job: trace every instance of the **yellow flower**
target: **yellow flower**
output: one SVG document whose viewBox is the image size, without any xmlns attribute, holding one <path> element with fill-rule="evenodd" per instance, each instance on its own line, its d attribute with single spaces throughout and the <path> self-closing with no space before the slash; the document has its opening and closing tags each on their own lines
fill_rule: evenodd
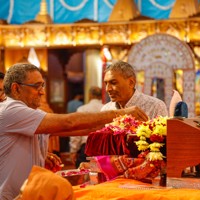
<svg viewBox="0 0 200 200">
<path fill-rule="evenodd" d="M 148 149 L 149 145 L 149 143 L 144 140 L 140 140 L 135 142 L 138 147 L 139 152 L 140 151 L 143 151 L 147 149 Z"/>
<path fill-rule="evenodd" d="M 149 152 L 146 157 L 148 160 L 153 161 L 159 160 L 163 160 L 164 157 L 162 153 L 158 151 L 159 152 Z"/>
<path fill-rule="evenodd" d="M 138 148 L 139 151 L 143 151 L 148 149 L 149 147 L 150 151 L 147 155 L 147 159 L 151 160 L 149 161 L 162 160 L 164 157 L 160 151 L 160 148 L 164 146 L 164 144 L 163 143 L 159 143 L 159 140 L 156 142 L 149 144 L 146 141 L 147 138 L 151 138 L 151 135 L 157 135 L 161 137 L 166 136 L 167 134 L 167 125 L 166 127 L 168 117 L 165 117 L 159 116 L 155 118 L 146 122 L 144 122 L 137 128 L 136 133 L 140 140 L 136 142 L 136 144 Z M 154 140 L 155 141 L 156 141 L 156 136 Z"/>
<path fill-rule="evenodd" d="M 155 134 L 160 135 L 163 136 L 161 135 L 166 135 L 166 126 L 164 126 L 161 124 L 157 124 L 154 129 L 152 133 Z"/>
<path fill-rule="evenodd" d="M 149 138 L 151 133 L 151 130 L 150 130 L 148 125 L 144 124 L 146 125 L 141 124 L 143 125 L 139 125 L 139 127 L 137 129 L 136 133 L 138 137 L 145 136 L 143 137 Z"/>
<path fill-rule="evenodd" d="M 142 136 L 140 136 L 140 140 L 142 140 L 146 141 L 146 137 Z"/>
<path fill-rule="evenodd" d="M 156 152 L 160 151 L 160 148 L 164 146 L 164 144 L 162 143 L 155 142 L 151 144 L 150 143 L 149 147 L 151 151 Z"/>
</svg>

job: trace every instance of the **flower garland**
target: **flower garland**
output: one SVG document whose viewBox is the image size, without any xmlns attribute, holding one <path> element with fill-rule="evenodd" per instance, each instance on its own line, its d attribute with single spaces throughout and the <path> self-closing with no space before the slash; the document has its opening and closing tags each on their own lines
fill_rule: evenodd
<svg viewBox="0 0 200 200">
<path fill-rule="evenodd" d="M 135 120 L 135 118 L 130 115 L 126 115 L 128 114 L 121 116 L 120 116 L 113 119 L 113 122 L 110 123 L 105 125 L 105 127 L 110 129 L 112 130 L 114 135 L 123 133 L 125 132 L 127 134 L 136 134 L 137 127 L 141 124 L 143 123 L 137 120 Z"/>
<path fill-rule="evenodd" d="M 88 137 L 86 152 L 88 149 L 88 154 L 93 155 L 100 166 L 99 157 L 104 157 L 107 159 L 102 162 L 102 166 L 109 166 L 109 164 L 116 167 L 116 174 L 119 175 L 123 174 L 127 178 L 132 178 L 138 180 L 144 181 L 148 179 L 148 181 L 158 176 L 162 170 L 162 173 L 166 171 L 166 165 L 164 153 L 162 148 L 165 144 L 166 136 L 166 123 L 168 118 L 159 116 L 153 119 L 146 122 L 142 122 L 136 119 L 130 115 L 124 115 L 113 119 L 112 123 L 106 124 L 103 128 L 92 133 Z M 108 167 L 102 171 L 102 173 L 110 173 L 110 169 Z M 98 140 L 96 139 L 101 140 L 98 147 L 96 147 L 95 142 L 93 142 Z M 143 152 L 139 153 L 137 152 L 137 148 Z M 108 150 L 106 149 L 108 144 L 110 145 Z M 122 166 L 122 168 L 118 164 L 119 162 Z M 92 152 L 89 151 L 92 149 Z M 134 150 L 134 154 L 132 154 Z M 113 156 L 117 156 L 114 158 Z M 129 151 L 133 150 L 132 152 Z M 109 172 L 105 171 L 108 170 Z"/>
<path fill-rule="evenodd" d="M 139 151 L 146 151 L 150 150 L 146 157 L 148 160 L 152 161 L 163 160 L 163 159 L 165 156 L 160 152 L 160 148 L 164 146 L 165 144 L 163 143 L 165 138 L 166 138 L 167 133 L 166 128 L 167 127 L 166 125 L 168 117 L 163 117 L 159 116 L 155 118 L 146 122 L 144 122 L 141 124 L 139 126 L 136 131 L 137 136 L 139 137 L 139 141 L 137 141 L 135 142 L 137 146 Z"/>
<path fill-rule="evenodd" d="M 113 119 L 113 122 L 110 123 L 105 125 L 105 129 L 104 127 L 103 130 L 111 130 L 113 133 L 113 135 L 121 134 L 130 136 L 132 135 L 136 135 L 140 139 L 139 140 L 135 142 L 139 151 L 148 152 L 146 156 L 146 159 L 152 161 L 162 161 L 165 157 L 160 151 L 161 148 L 165 145 L 164 141 L 166 137 L 167 133 L 167 121 L 168 117 L 165 117 L 159 116 L 146 122 L 142 122 L 137 120 L 133 117 L 130 115 L 124 115 Z"/>
</svg>

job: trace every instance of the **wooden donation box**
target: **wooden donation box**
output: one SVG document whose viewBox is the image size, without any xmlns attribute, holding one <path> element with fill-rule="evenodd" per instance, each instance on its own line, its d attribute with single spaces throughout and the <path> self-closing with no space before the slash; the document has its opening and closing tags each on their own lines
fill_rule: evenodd
<svg viewBox="0 0 200 200">
<path fill-rule="evenodd" d="M 175 118 L 167 120 L 167 176 L 170 177 L 177 177 L 177 178 L 181 177 L 182 173 L 184 169 L 191 166 L 195 166 L 200 163 L 200 119 L 199 117 L 191 119 L 189 118 Z"/>
</svg>

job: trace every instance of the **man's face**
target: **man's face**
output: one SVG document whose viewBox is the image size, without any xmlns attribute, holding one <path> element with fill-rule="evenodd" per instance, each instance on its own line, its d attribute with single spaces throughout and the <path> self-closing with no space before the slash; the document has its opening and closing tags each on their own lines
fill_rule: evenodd
<svg viewBox="0 0 200 200">
<path fill-rule="evenodd" d="M 113 71 L 110 71 L 106 72 L 104 77 L 104 81 L 106 85 L 106 92 L 107 92 L 109 96 L 111 101 L 116 102 L 123 108 L 132 96 L 134 92 L 135 82 L 134 78 L 133 77 L 125 78 L 122 76 L 120 72 Z"/>
<path fill-rule="evenodd" d="M 0 79 L 0 102 L 4 100 L 5 99 L 5 95 L 3 89 L 3 79 Z"/>
<path fill-rule="evenodd" d="M 15 86 L 18 93 L 17 98 L 17 99 L 22 101 L 29 107 L 30 107 L 34 109 L 38 108 L 40 105 L 41 100 L 41 96 L 44 95 L 45 92 L 43 87 L 42 86 L 44 83 L 44 81 L 41 74 L 37 71 L 32 71 L 34 72 L 29 72 L 28 71 L 26 80 L 22 83 L 21 84 L 17 83 L 16 82 L 16 86 Z M 24 84 L 31 84 L 36 86 L 34 87 L 35 86 L 26 85 Z"/>
</svg>

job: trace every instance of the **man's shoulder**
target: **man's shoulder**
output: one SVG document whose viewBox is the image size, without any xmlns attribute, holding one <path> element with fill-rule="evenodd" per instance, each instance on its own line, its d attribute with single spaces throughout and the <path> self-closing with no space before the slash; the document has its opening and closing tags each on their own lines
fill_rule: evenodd
<svg viewBox="0 0 200 200">
<path fill-rule="evenodd" d="M 151 96 L 143 93 L 139 94 L 142 95 L 145 100 L 146 98 L 146 100 L 151 102 L 154 103 L 163 103 L 164 105 L 164 101 L 161 101 L 163 100 L 156 98 L 158 97 Z"/>
<path fill-rule="evenodd" d="M 39 109 L 33 109 L 29 107 L 23 102 L 19 100 L 16 100 L 11 98 L 7 98 L 4 102 L 2 102 L 0 106 L 2 108 L 0 108 L 2 112 L 7 113 L 9 116 L 9 114 L 18 113 L 20 114 L 20 116 L 27 114 L 25 113 L 30 113 L 34 114 L 34 112 L 37 116 L 38 113 L 43 113 L 43 115 L 47 113 L 46 112 Z"/>
<path fill-rule="evenodd" d="M 5 101 L 1 102 L 1 107 L 5 109 L 7 109 L 12 108 L 10 109 L 18 108 L 20 106 L 24 106 L 28 107 L 21 101 L 12 99 L 12 98 L 7 97 L 7 99 Z"/>
<path fill-rule="evenodd" d="M 77 110 L 79 112 L 91 112 L 100 110 L 103 105 L 101 102 L 102 101 L 95 101 L 91 100 L 91 101 L 84 105 L 80 106 Z"/>
<path fill-rule="evenodd" d="M 111 101 L 107 103 L 103 105 L 103 106 L 101 110 L 102 111 L 111 110 L 116 109 L 116 108 L 115 104 L 116 106 L 115 102 L 114 102 Z"/>
</svg>

